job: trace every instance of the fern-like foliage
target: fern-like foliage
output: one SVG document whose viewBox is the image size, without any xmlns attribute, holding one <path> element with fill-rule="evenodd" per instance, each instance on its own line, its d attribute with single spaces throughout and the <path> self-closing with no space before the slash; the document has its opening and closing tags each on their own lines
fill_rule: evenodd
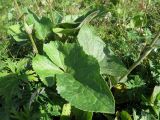
<svg viewBox="0 0 160 120">
<path fill-rule="evenodd" d="M 144 86 L 145 84 L 145 82 L 137 75 L 133 78 L 135 79 L 132 79 L 125 83 L 125 84 L 127 88 L 128 89 L 132 89 Z"/>
</svg>

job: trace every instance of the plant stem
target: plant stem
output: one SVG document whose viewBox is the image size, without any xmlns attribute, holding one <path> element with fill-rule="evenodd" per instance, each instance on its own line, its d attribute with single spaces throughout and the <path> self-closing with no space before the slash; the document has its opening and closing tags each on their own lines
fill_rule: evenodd
<svg viewBox="0 0 160 120">
<path fill-rule="evenodd" d="M 36 45 L 33 39 L 32 34 L 28 34 L 29 37 L 31 41 L 34 53 L 38 54 L 38 50 Z"/>
<path fill-rule="evenodd" d="M 151 42 L 149 46 L 146 46 L 146 50 L 145 48 L 142 52 L 143 53 L 138 59 L 134 64 L 133 62 L 133 65 L 129 68 L 128 72 L 119 79 L 119 82 L 124 82 L 128 80 L 126 79 L 125 79 L 131 72 L 131 71 L 139 65 L 150 53 L 154 48 L 154 46 L 160 36 L 160 30 L 157 35 L 155 37 Z"/>
<path fill-rule="evenodd" d="M 35 0 L 35 4 L 37 8 L 38 14 L 41 16 L 40 8 L 39 8 L 37 0 Z"/>
<path fill-rule="evenodd" d="M 51 0 L 47 0 L 49 9 L 50 10 L 51 20 L 53 23 L 54 21 L 54 19 L 52 11 L 52 4 Z"/>
<path fill-rule="evenodd" d="M 17 0 L 14 0 L 15 5 L 18 13 L 19 15 L 18 16 L 21 16 L 22 14 L 19 6 L 17 2 Z M 16 17 L 18 18 L 20 17 Z"/>
</svg>

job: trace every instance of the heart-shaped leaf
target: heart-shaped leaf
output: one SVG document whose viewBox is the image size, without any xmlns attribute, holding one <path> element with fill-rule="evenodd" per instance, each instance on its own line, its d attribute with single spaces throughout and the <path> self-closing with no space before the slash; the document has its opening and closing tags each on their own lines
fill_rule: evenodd
<svg viewBox="0 0 160 120">
<path fill-rule="evenodd" d="M 60 95 L 72 105 L 80 109 L 85 111 L 96 112 L 110 113 L 114 113 L 115 109 L 115 104 L 114 99 L 110 90 L 107 84 L 101 76 L 100 74 L 100 70 L 99 65 L 97 61 L 94 57 L 87 55 L 79 45 L 75 44 L 68 44 L 62 45 L 61 43 L 57 42 L 51 42 L 48 44 L 44 44 L 44 49 L 45 55 L 37 55 L 33 60 L 33 68 L 40 77 L 45 84 L 49 86 L 51 83 L 45 78 L 48 78 L 56 76 L 57 86 L 57 90 Z M 52 81 L 54 81 L 53 78 Z"/>
</svg>

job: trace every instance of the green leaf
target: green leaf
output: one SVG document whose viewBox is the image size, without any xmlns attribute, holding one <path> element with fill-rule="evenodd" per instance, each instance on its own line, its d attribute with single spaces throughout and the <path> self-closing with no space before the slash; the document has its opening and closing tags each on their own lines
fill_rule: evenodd
<svg viewBox="0 0 160 120">
<path fill-rule="evenodd" d="M 81 27 L 82 26 L 85 24 L 89 23 L 92 19 L 98 15 L 99 11 L 91 11 L 89 12 L 85 15 L 80 16 L 78 15 L 69 15 L 65 16 L 61 22 L 63 22 L 59 24 L 54 28 L 52 29 L 57 35 L 62 36 L 62 34 L 73 35 L 73 36 L 77 34 L 78 31 Z"/>
<path fill-rule="evenodd" d="M 59 24 L 55 27 L 52 29 L 54 33 L 58 34 L 59 36 L 63 34 L 70 35 L 76 35 L 76 34 L 78 31 L 78 27 L 79 23 L 61 23 Z"/>
<path fill-rule="evenodd" d="M 57 89 L 58 93 L 70 103 L 74 106 L 82 110 L 86 111 L 95 112 L 114 113 L 115 106 L 115 102 L 111 92 L 107 84 L 101 76 L 100 73 L 100 69 L 97 60 L 91 56 L 85 54 L 85 53 L 81 47 L 76 44 L 67 44 L 63 45 L 57 42 L 50 42 L 49 44 L 45 44 L 44 47 L 45 55 L 37 55 L 33 60 L 33 68 L 47 86 L 48 86 L 52 85 L 45 79 L 49 77 L 51 77 L 53 82 L 53 78 L 56 74 L 57 84 Z"/>
<path fill-rule="evenodd" d="M 150 99 L 151 105 L 158 117 L 160 117 L 160 86 L 155 86 L 152 94 Z"/>
<path fill-rule="evenodd" d="M 158 60 L 156 55 L 154 58 L 154 60 L 149 60 L 150 67 L 151 69 L 151 73 L 153 77 L 155 80 L 155 82 L 159 84 L 160 82 L 160 68 L 159 63 L 160 65 L 159 57 Z M 155 53 L 158 54 L 158 52 Z"/>
<path fill-rule="evenodd" d="M 107 85 L 106 86 L 106 82 L 104 85 L 99 85 L 102 83 L 100 83 L 96 85 L 96 83 L 93 84 L 91 80 L 95 78 L 90 79 L 90 82 L 85 79 L 82 81 L 83 80 L 81 77 L 81 81 L 77 79 L 75 79 L 72 75 L 65 73 L 61 75 L 57 75 L 57 89 L 59 94 L 68 101 L 74 106 L 82 110 L 86 111 L 95 112 L 110 113 L 114 113 L 114 103 L 113 96 L 111 96 L 111 94 Z M 102 87 L 104 88 L 101 88 Z"/>
<path fill-rule="evenodd" d="M 65 16 L 64 16 L 61 22 L 64 23 L 74 23 L 74 21 L 78 18 L 79 18 L 80 15 L 67 15 Z"/>
<path fill-rule="evenodd" d="M 103 79 L 100 74 L 99 66 L 97 60 L 91 56 L 86 55 L 83 51 L 82 48 L 77 45 L 73 44 L 74 45 L 69 44 L 65 46 L 63 50 L 62 50 L 65 56 L 65 63 L 68 68 L 67 69 L 67 73 L 61 74 L 56 76 L 57 80 L 57 90 L 60 95 L 68 101 L 75 107 L 85 111 L 93 112 L 114 113 L 115 110 L 114 99 L 110 90 L 107 84 Z"/>
<path fill-rule="evenodd" d="M 45 39 L 52 31 L 52 24 L 50 20 L 48 19 L 50 18 L 43 17 L 40 19 L 31 11 L 29 10 L 27 11 L 28 13 L 27 17 L 26 15 L 27 19 L 26 20 L 29 25 L 33 24 L 34 25 L 35 33 L 36 37 L 41 40 L 45 40 Z"/>
<path fill-rule="evenodd" d="M 27 81 L 34 82 L 36 81 L 37 83 L 38 79 L 37 76 L 35 72 L 31 70 L 29 70 L 24 73 L 26 74 L 21 75 L 21 78 L 25 80 L 26 78 Z"/>
<path fill-rule="evenodd" d="M 16 64 L 16 71 L 18 74 L 22 71 L 26 69 L 27 64 L 29 60 L 26 58 L 22 59 L 20 59 L 20 60 L 15 62 Z"/>
<path fill-rule="evenodd" d="M 134 108 L 133 111 L 133 120 L 157 120 L 151 112 L 152 111 L 147 110 L 143 110 L 142 108 L 142 110 L 137 112 Z M 138 114 L 137 115 L 137 113 L 138 113 Z M 124 118 L 124 120 L 125 120 L 125 119 Z"/>
<path fill-rule="evenodd" d="M 44 103 L 43 106 L 40 106 L 41 114 L 45 114 L 43 115 L 48 114 L 49 114 L 53 116 L 59 116 L 60 114 L 61 107 L 58 105 L 54 105 L 54 104 L 47 101 L 45 105 Z"/>
<path fill-rule="evenodd" d="M 3 74 L 5 75 L 1 75 L 0 78 L 0 96 L 5 99 L 6 107 L 5 105 L 6 109 L 10 109 L 8 108 L 11 107 L 11 103 L 13 103 L 12 100 L 12 98 L 18 96 L 19 92 L 20 92 L 19 85 L 20 84 L 18 76 L 15 74 Z"/>
<path fill-rule="evenodd" d="M 19 73 L 22 72 L 24 70 L 25 70 L 26 67 L 28 62 L 28 59 L 24 59 L 26 58 L 22 59 L 18 60 L 20 61 L 16 61 L 13 59 L 8 58 L 8 59 L 5 60 L 6 65 L 6 69 L 7 68 L 13 73 L 21 74 Z"/>
<path fill-rule="evenodd" d="M 57 66 L 52 62 L 45 56 L 39 55 L 35 55 L 37 56 L 33 59 L 32 64 L 33 68 L 35 71 L 40 77 L 43 83 L 48 86 L 51 86 L 55 83 L 54 78 L 55 74 L 63 73 L 63 71 Z"/>
<path fill-rule="evenodd" d="M 124 66 L 122 62 L 116 57 L 110 49 L 106 48 L 106 47 L 105 43 L 101 40 L 101 38 L 97 36 L 95 30 L 94 32 L 94 28 L 88 25 L 84 25 L 80 30 L 78 36 L 78 41 L 80 45 L 81 46 L 82 46 L 84 51 L 89 55 L 91 55 L 98 60 L 100 66 L 101 74 L 106 74 L 114 76 L 120 76 L 124 74 L 127 70 Z"/>
<path fill-rule="evenodd" d="M 23 32 L 20 25 L 19 24 L 15 24 L 15 25 L 10 26 L 8 30 L 8 34 L 12 36 L 17 42 L 26 41 L 27 39 L 27 34 L 26 36 L 25 32 Z"/>
<path fill-rule="evenodd" d="M 141 27 L 146 25 L 147 21 L 147 19 L 144 13 L 142 12 L 133 17 L 133 21 L 135 25 L 135 27 Z"/>
<path fill-rule="evenodd" d="M 39 55 L 38 55 L 33 59 L 32 64 L 33 68 L 40 77 L 43 83 L 48 86 L 52 86 L 53 85 L 55 81 L 53 80 L 56 73 L 57 74 L 63 73 L 63 70 L 64 72 L 66 68 L 64 64 L 64 58 L 63 54 L 58 51 L 58 47 L 60 46 L 60 42 L 53 41 L 48 44 L 44 44 L 44 51 L 46 55 L 47 56 Z"/>
<path fill-rule="evenodd" d="M 64 104 L 63 107 L 61 115 L 60 120 L 70 120 L 71 109 L 71 105 L 68 103 L 66 104 Z"/>
<path fill-rule="evenodd" d="M 132 120 L 131 116 L 130 115 L 127 111 L 122 111 L 120 114 L 120 116 L 121 120 Z"/>
<path fill-rule="evenodd" d="M 117 77 L 124 75 L 127 71 L 126 67 L 124 65 L 119 58 L 115 56 L 111 50 L 107 48 L 104 48 L 105 57 L 104 57 L 102 61 L 99 62 L 100 67 L 101 71 L 101 74 L 106 74 L 111 75 Z"/>
<path fill-rule="evenodd" d="M 126 82 L 125 84 L 127 88 L 128 89 L 132 89 L 144 86 L 145 84 L 144 80 L 143 80 L 137 75 L 133 77 L 135 78 L 133 79 L 132 79 Z"/>
<path fill-rule="evenodd" d="M 1 72 L 4 68 L 6 64 L 5 65 L 4 61 L 0 60 L 0 70 Z"/>
<path fill-rule="evenodd" d="M 103 51 L 105 47 L 105 43 L 101 40 L 101 38 L 97 36 L 93 30 L 94 29 L 90 26 L 86 25 L 82 27 L 79 32 L 78 37 L 78 41 L 80 45 L 81 46 L 82 46 L 84 51 L 89 55 L 91 55 L 95 57 L 99 62 L 102 61 L 105 56 L 104 51 Z"/>
<path fill-rule="evenodd" d="M 75 35 L 77 33 L 78 29 L 76 28 L 67 29 L 59 28 L 53 28 L 53 30 L 52 28 L 53 32 L 60 36 L 62 36 L 62 34 L 73 35 Z"/>
<path fill-rule="evenodd" d="M 64 63 L 64 57 L 62 53 L 58 51 L 59 45 L 60 47 L 60 42 L 55 42 L 57 41 L 54 42 L 52 41 L 48 44 L 44 44 L 44 51 L 48 57 L 49 57 L 52 62 L 55 62 L 53 63 L 62 69 L 65 70 L 66 69 Z"/>
<path fill-rule="evenodd" d="M 154 103 L 157 97 L 160 93 L 160 86 L 155 86 L 151 97 L 151 101 L 150 99 L 151 103 L 155 104 Z"/>
<path fill-rule="evenodd" d="M 60 116 L 62 111 L 62 108 L 64 104 L 65 103 L 67 102 L 63 100 L 59 95 L 55 94 L 55 90 L 54 92 L 53 89 L 46 89 L 45 91 L 41 93 L 42 94 L 38 96 L 38 101 L 41 101 L 41 105 L 39 107 L 41 113 L 43 117 L 41 118 L 43 118 L 47 115 L 51 117 L 52 116 Z M 45 120 L 50 120 L 51 118 L 50 119 L 42 119 Z"/>
</svg>

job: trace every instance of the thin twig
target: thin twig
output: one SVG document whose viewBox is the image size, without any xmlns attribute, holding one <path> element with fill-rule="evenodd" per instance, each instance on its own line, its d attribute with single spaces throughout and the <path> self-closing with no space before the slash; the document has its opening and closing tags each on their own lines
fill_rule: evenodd
<svg viewBox="0 0 160 120">
<path fill-rule="evenodd" d="M 133 65 L 129 68 L 128 72 L 119 79 L 119 82 L 124 82 L 128 80 L 126 79 L 125 79 L 131 72 L 131 71 L 139 65 L 150 53 L 154 48 L 155 43 L 157 42 L 159 37 L 160 37 L 160 30 L 157 35 L 155 37 L 151 42 L 149 46 L 145 47 L 147 48 L 143 50 L 142 53 L 143 53 Z"/>
</svg>

